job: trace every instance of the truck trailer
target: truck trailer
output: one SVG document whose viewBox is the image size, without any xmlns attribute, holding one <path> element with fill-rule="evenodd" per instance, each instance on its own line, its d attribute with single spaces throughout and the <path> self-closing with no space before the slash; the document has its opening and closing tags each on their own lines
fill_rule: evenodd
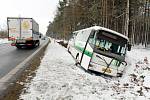
<svg viewBox="0 0 150 100">
<path fill-rule="evenodd" d="M 7 18 L 8 34 L 8 40 L 13 42 L 11 44 L 12 46 L 16 46 L 19 49 L 25 47 L 35 47 L 40 45 L 40 38 L 41 36 L 39 32 L 39 26 L 37 22 L 32 18 L 22 18 L 18 17 L 20 18 L 14 17 L 9 17 Z"/>
</svg>

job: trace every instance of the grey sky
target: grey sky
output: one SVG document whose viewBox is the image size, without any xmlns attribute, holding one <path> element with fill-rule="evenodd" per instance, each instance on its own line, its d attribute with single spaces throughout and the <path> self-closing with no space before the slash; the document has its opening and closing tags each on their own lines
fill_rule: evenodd
<svg viewBox="0 0 150 100">
<path fill-rule="evenodd" d="M 59 0 L 0 0 L 0 26 L 3 27 L 1 26 L 6 26 L 6 21 L 7 17 L 29 17 L 33 18 L 39 23 L 40 27 L 40 33 L 41 31 L 44 35 L 47 29 L 48 23 L 48 22 L 53 20 L 56 10 L 57 6 Z"/>
</svg>

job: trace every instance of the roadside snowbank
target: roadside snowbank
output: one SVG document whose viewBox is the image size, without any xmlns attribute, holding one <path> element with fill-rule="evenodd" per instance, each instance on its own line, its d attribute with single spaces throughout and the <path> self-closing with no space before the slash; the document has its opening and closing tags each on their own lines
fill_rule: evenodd
<svg viewBox="0 0 150 100">
<path fill-rule="evenodd" d="M 148 61 L 150 61 L 150 57 L 147 55 L 150 55 L 150 50 L 142 49 L 134 49 L 130 52 L 128 53 L 127 58 L 128 64 L 129 64 L 121 78 L 111 78 L 109 77 L 92 75 L 83 71 L 83 70 L 75 66 L 74 63 L 75 63 L 72 57 L 67 51 L 67 50 L 55 42 L 56 43 L 52 42 L 47 48 L 44 58 L 43 58 L 38 70 L 37 69 L 36 75 L 31 82 L 32 83 L 27 83 L 25 89 L 24 87 L 24 92 L 20 95 L 20 99 L 29 100 L 133 100 L 137 99 L 141 100 L 146 99 L 150 99 L 150 86 L 148 86 L 150 69 L 150 65 Z"/>
<path fill-rule="evenodd" d="M 4 38 L 6 39 L 1 39 L 0 37 L 0 44 L 9 43 L 8 39 Z"/>
</svg>

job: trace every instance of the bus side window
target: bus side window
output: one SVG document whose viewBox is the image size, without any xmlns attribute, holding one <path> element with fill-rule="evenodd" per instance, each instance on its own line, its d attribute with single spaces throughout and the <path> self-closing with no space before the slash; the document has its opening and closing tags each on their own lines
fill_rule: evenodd
<svg viewBox="0 0 150 100">
<path fill-rule="evenodd" d="M 70 41 L 74 41 L 75 37 L 75 33 L 71 33 L 71 36 Z"/>
<path fill-rule="evenodd" d="M 72 35 L 73 39 L 75 39 L 77 35 L 77 33 L 73 33 L 73 37 Z"/>
<path fill-rule="evenodd" d="M 93 45 L 95 44 L 95 40 L 94 36 L 95 38 L 95 33 L 96 32 L 92 31 L 89 37 L 89 42 L 92 46 Z"/>
<path fill-rule="evenodd" d="M 76 40 L 79 41 L 86 42 L 86 34 L 84 34 L 84 31 L 79 31 L 76 37 Z"/>
</svg>

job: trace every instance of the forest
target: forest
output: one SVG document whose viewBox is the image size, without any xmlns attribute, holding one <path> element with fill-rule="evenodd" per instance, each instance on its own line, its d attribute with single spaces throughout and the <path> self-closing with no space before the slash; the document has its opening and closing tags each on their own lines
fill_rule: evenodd
<svg viewBox="0 0 150 100">
<path fill-rule="evenodd" d="M 0 38 L 7 38 L 8 37 L 7 33 L 8 32 L 4 30 L 0 30 Z"/>
<path fill-rule="evenodd" d="M 7 38 L 8 37 L 8 33 L 6 27 L 6 26 L 7 25 L 3 24 L 1 25 L 0 26 L 0 38 Z"/>
<path fill-rule="evenodd" d="M 108 28 L 116 31 L 128 36 L 132 44 L 143 44 L 146 48 L 149 43 L 150 45 L 150 0 L 61 0 L 58 5 L 57 10 L 55 17 L 53 21 L 49 23 L 48 29 L 46 35 L 56 38 L 67 39 L 71 36 L 71 32 L 74 31 L 96 25 Z"/>
</svg>

